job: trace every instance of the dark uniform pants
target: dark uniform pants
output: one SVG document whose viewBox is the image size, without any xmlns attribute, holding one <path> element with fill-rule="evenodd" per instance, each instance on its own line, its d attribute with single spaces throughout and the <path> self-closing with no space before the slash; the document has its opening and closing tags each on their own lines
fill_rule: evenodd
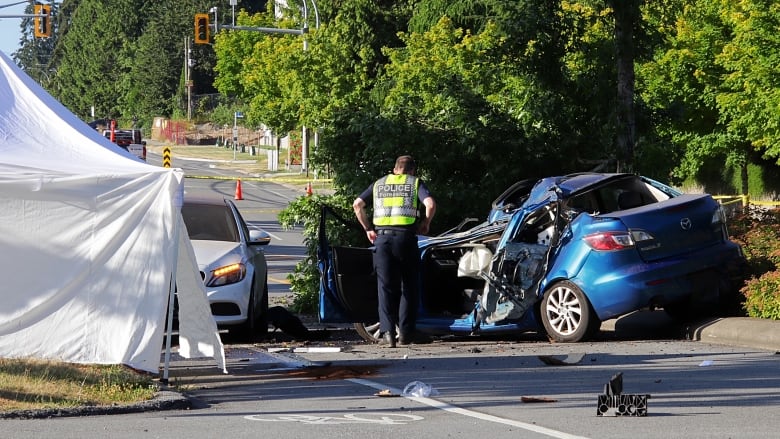
<svg viewBox="0 0 780 439">
<path fill-rule="evenodd" d="M 412 334 L 415 330 L 418 302 L 419 260 L 419 253 L 416 235 L 412 232 L 380 230 L 374 243 L 374 266 L 377 276 L 380 328 L 381 332 L 395 331 L 397 325 L 402 334 Z"/>
</svg>

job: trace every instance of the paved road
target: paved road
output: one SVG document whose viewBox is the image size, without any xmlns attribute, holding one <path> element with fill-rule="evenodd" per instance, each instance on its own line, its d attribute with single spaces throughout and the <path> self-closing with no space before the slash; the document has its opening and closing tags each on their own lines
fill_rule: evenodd
<svg viewBox="0 0 780 439">
<path fill-rule="evenodd" d="M 439 341 L 432 344 L 390 349 L 348 340 L 338 340 L 317 346 L 282 342 L 228 347 L 228 375 L 222 375 L 206 360 L 186 360 L 174 357 L 171 381 L 187 392 L 191 409 L 91 417 L 29 420 L 4 420 L 2 437 L 70 438 L 255 437 L 310 438 L 486 437 L 495 438 L 714 438 L 771 438 L 780 428 L 780 417 L 774 416 L 780 405 L 779 355 L 774 352 L 678 340 L 637 340 L 625 327 L 591 343 L 552 344 L 534 337 L 515 339 L 464 339 Z M 607 381 L 616 373 L 623 373 L 625 394 L 649 395 L 646 417 L 597 417 L 597 399 Z M 398 396 L 406 385 L 417 380 L 432 387 L 434 394 L 427 397 L 379 397 L 374 394 L 384 389 Z M 568 365 L 550 366 L 548 358 L 572 362 Z M 327 347 L 339 352 L 317 352 Z M 522 402 L 524 397 L 543 402 Z M 294 348 L 308 352 L 288 352 Z M 273 353 L 274 348 L 288 351 Z"/>
<path fill-rule="evenodd" d="M 512 339 L 469 338 L 443 339 L 431 344 L 392 349 L 362 343 L 353 332 L 334 330 L 332 339 L 316 343 L 297 343 L 276 334 L 263 343 L 227 346 L 229 375 L 221 374 L 210 359 L 185 360 L 174 354 L 169 379 L 183 394 L 174 393 L 169 401 L 185 404 L 190 408 L 101 416 L 22 420 L 5 419 L 0 437 L 73 438 L 203 438 L 224 437 L 341 438 L 390 437 L 591 438 L 669 438 L 758 438 L 771 437 L 780 431 L 780 417 L 774 416 L 780 405 L 780 323 L 746 319 L 727 319 L 686 326 L 673 325 L 662 312 L 635 314 L 604 323 L 600 337 L 592 343 L 552 344 L 534 334 Z M 249 197 L 238 206 L 251 222 L 280 235 L 266 253 L 281 273 L 292 265 L 294 239 L 273 228 L 274 210 L 296 195 L 295 190 L 263 186 L 244 188 Z M 649 395 L 646 417 L 597 417 L 597 399 L 609 379 L 618 372 L 624 375 L 624 394 Z M 415 379 L 429 385 L 436 393 L 427 397 L 379 397 L 374 394 L 385 389 L 396 396 Z M 206 182 L 207 189 L 231 195 L 235 182 Z M 550 358 L 569 364 L 550 366 Z M 275 284 L 283 295 L 284 282 Z M 139 409 L 118 407 L 115 412 Z M 198 184 L 187 184 L 194 191 Z"/>
</svg>

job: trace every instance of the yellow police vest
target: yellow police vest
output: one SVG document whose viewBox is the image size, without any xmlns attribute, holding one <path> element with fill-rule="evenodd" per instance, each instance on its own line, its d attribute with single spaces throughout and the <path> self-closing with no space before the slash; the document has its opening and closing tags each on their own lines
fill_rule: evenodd
<svg viewBox="0 0 780 439">
<path fill-rule="evenodd" d="M 373 213 L 373 221 L 376 226 L 408 226 L 414 224 L 418 215 L 418 190 L 419 180 L 414 176 L 402 174 L 400 175 L 388 175 L 378 180 L 373 186 L 373 198 L 374 202 Z"/>
</svg>

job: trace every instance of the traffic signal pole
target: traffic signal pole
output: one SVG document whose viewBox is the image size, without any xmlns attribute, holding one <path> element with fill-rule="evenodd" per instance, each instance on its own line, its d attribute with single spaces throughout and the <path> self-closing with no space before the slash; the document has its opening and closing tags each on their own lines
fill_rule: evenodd
<svg viewBox="0 0 780 439">
<path fill-rule="evenodd" d="M 216 35 L 221 29 L 283 34 L 300 35 L 304 35 L 308 33 L 309 10 L 307 4 L 310 1 L 314 10 L 315 20 L 315 29 L 319 29 L 319 14 L 315 0 L 302 0 L 303 8 L 303 24 L 301 29 L 288 29 L 263 27 L 235 26 L 235 18 L 233 16 L 232 25 L 225 25 L 219 24 L 217 7 L 213 7 L 208 11 L 214 13 L 213 31 Z M 210 44 L 210 18 L 208 14 L 200 13 L 195 14 L 195 44 Z M 302 128 L 301 172 L 305 172 L 308 176 L 308 161 L 309 145 L 308 132 L 305 124 Z M 308 47 L 306 39 L 304 39 L 303 46 L 303 50 L 306 51 Z M 231 5 L 235 6 L 235 1 L 231 0 Z M 235 7 L 232 12 L 235 15 Z"/>
<path fill-rule="evenodd" d="M 0 15 L 0 19 L 5 18 L 32 18 L 34 21 L 34 37 L 39 38 L 46 38 L 51 36 L 50 7 L 49 5 L 36 5 L 36 12 L 39 6 L 46 6 L 46 9 L 41 8 L 41 13 L 28 14 Z"/>
</svg>

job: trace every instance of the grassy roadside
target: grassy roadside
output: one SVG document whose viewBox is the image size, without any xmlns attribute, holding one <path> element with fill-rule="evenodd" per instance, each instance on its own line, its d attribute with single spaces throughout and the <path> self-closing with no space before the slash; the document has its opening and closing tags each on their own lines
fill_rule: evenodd
<svg viewBox="0 0 780 439">
<path fill-rule="evenodd" d="M 21 410 L 60 409 L 82 406 L 107 406 L 128 404 L 150 400 L 159 391 L 152 375 L 139 373 L 121 365 L 85 365 L 28 359 L 0 359 L 0 413 Z"/>
<path fill-rule="evenodd" d="M 276 171 L 268 171 L 268 155 L 265 150 L 259 150 L 258 154 L 252 155 L 248 152 L 234 151 L 229 148 L 210 146 L 164 145 L 149 145 L 148 150 L 157 154 L 162 154 L 164 148 L 170 148 L 172 166 L 177 167 L 177 158 L 184 157 L 191 159 L 205 160 L 210 161 L 215 168 L 236 171 L 245 174 L 247 180 L 269 181 L 294 187 L 304 191 L 309 183 L 314 191 L 320 190 L 327 191 L 332 189 L 332 180 L 328 178 L 316 177 L 312 174 L 300 173 L 300 167 L 285 169 L 284 164 L 279 164 Z M 284 160 L 283 156 L 280 160 Z"/>
</svg>

